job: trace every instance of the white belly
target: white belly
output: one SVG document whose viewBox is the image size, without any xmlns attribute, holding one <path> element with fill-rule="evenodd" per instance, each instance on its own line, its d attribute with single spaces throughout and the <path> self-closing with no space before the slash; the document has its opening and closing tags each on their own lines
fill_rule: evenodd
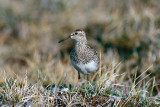
<svg viewBox="0 0 160 107">
<path fill-rule="evenodd" d="M 89 74 L 95 72 L 96 72 L 96 71 L 98 68 L 98 64 L 96 63 L 92 60 L 86 64 L 80 63 L 76 64 L 75 62 L 71 60 L 72 65 L 78 70 L 78 72 L 84 73 L 85 74 Z"/>
</svg>

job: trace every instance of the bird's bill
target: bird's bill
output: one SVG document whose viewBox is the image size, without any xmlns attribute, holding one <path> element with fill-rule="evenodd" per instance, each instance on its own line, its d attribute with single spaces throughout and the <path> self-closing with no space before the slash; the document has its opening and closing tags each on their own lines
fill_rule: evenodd
<svg viewBox="0 0 160 107">
<path fill-rule="evenodd" d="M 60 43 L 70 38 L 70 34 L 69 36 L 59 41 L 58 43 Z"/>
</svg>

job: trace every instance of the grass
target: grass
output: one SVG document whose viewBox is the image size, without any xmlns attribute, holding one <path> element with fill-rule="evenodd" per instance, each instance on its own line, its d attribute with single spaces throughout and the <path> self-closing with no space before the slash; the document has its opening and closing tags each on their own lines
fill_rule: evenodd
<svg viewBox="0 0 160 107">
<path fill-rule="evenodd" d="M 69 106 L 76 105 L 81 105 L 86 106 L 91 105 L 96 106 L 100 105 L 129 106 L 159 106 L 160 92 L 160 54 L 159 56 L 160 48 L 160 29 L 159 0 L 124 0 L 120 2 L 117 0 L 100 0 L 102 1 L 91 0 L 77 1 L 73 0 L 69 1 L 63 0 L 35 0 L 29 1 L 27 0 L 10 2 L 9 0 L 1 0 L 0 3 L 0 76 L 0 106 L 5 105 L 22 105 L 26 106 L 30 105 L 34 106 L 53 105 L 55 106 L 59 104 Z M 98 72 L 94 76 L 90 76 L 90 78 L 99 78 L 95 82 L 84 81 L 84 76 L 81 75 L 83 81 L 79 83 L 77 88 L 77 72 L 71 65 L 69 58 L 69 53 L 75 44 L 70 39 L 62 44 L 57 44 L 60 39 L 65 37 L 73 31 L 79 28 L 84 29 L 87 34 L 87 38 L 92 46 L 101 53 L 101 66 Z"/>
<path fill-rule="evenodd" d="M 53 84 L 45 86 L 42 84 L 40 80 L 38 80 L 36 84 L 34 84 L 28 83 L 28 75 L 26 70 L 26 76 L 22 79 L 20 79 L 17 75 L 17 78 L 12 78 L 8 79 L 5 75 L 5 71 L 3 71 L 3 77 L 4 81 L 1 85 L 0 92 L 0 103 L 1 105 L 10 106 L 99 106 L 97 105 L 104 106 L 155 106 L 159 107 L 158 106 L 160 103 L 159 99 L 155 97 L 152 97 L 153 89 L 155 85 L 155 78 L 151 81 L 147 81 L 146 84 L 142 84 L 142 88 L 139 89 L 138 84 L 145 83 L 144 82 L 144 80 L 149 74 L 141 80 L 136 83 L 135 81 L 143 75 L 141 75 L 137 77 L 135 73 L 134 83 L 128 83 L 132 85 L 128 86 L 124 84 L 126 83 L 119 83 L 118 80 L 120 78 L 126 74 L 118 74 L 118 70 L 116 73 L 112 73 L 117 69 L 116 65 L 110 69 L 101 76 L 99 75 L 97 80 L 91 83 L 90 81 L 83 80 L 77 85 L 70 84 L 68 85 L 63 84 L 59 85 Z M 153 82 L 152 86 L 152 90 L 148 91 L 148 84 Z M 151 68 L 150 66 L 146 71 L 142 72 L 144 73 Z"/>
</svg>

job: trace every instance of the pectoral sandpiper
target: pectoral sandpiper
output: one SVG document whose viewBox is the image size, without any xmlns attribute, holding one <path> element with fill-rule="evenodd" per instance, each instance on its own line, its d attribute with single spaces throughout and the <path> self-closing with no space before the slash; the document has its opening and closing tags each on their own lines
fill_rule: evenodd
<svg viewBox="0 0 160 107">
<path fill-rule="evenodd" d="M 78 72 L 78 81 L 80 78 L 80 73 L 87 74 L 87 75 L 92 73 L 96 72 L 99 66 L 99 57 L 96 50 L 95 50 L 88 45 L 88 40 L 87 42 L 86 33 L 82 30 L 78 29 L 74 31 L 69 35 L 69 36 L 59 41 L 59 43 L 70 38 L 74 39 L 75 41 L 76 39 L 76 43 L 74 49 L 71 51 L 70 56 L 71 63 L 73 66 Z"/>
</svg>

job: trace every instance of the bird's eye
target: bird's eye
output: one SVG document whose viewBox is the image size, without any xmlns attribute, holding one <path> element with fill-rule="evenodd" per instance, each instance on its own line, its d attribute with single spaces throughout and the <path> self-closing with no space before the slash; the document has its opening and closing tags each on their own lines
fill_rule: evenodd
<svg viewBox="0 0 160 107">
<path fill-rule="evenodd" d="M 76 36 L 78 33 L 75 33 Z"/>
</svg>

